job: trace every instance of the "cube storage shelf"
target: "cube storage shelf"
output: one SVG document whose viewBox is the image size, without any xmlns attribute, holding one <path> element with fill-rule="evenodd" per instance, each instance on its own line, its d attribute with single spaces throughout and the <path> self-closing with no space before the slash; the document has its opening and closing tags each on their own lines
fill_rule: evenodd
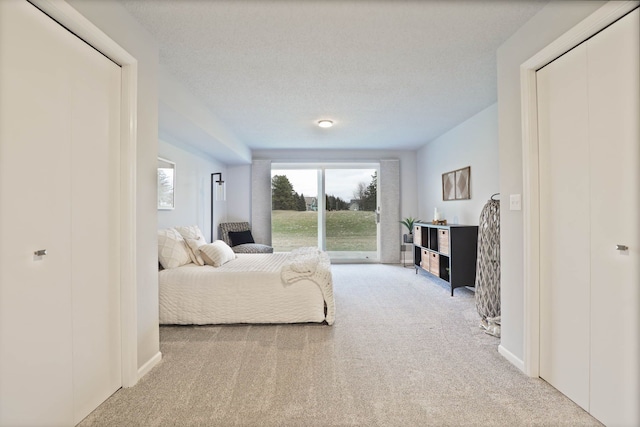
<svg viewBox="0 0 640 427">
<path fill-rule="evenodd" d="M 478 226 L 460 225 L 439 225 L 424 223 L 414 224 L 414 264 L 417 275 L 419 269 L 448 282 L 451 289 L 451 296 L 453 296 L 455 288 L 467 286 L 471 287 L 475 286 Z"/>
</svg>

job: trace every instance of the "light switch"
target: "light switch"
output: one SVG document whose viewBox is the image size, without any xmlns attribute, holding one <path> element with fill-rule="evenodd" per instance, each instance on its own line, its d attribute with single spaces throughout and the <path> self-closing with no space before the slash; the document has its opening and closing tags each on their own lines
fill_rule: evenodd
<svg viewBox="0 0 640 427">
<path fill-rule="evenodd" d="M 521 210 L 521 195 L 519 194 L 511 194 L 510 197 L 510 210 L 514 211 L 514 210 L 518 211 Z"/>
</svg>

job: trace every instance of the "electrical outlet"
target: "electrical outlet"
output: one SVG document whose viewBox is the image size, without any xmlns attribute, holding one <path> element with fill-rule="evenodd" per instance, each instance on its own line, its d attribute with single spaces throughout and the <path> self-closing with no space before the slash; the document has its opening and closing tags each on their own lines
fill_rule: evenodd
<svg viewBox="0 0 640 427">
<path fill-rule="evenodd" d="M 510 195 L 510 210 L 515 211 L 520 211 L 521 209 L 521 195 L 519 194 L 514 194 Z"/>
</svg>

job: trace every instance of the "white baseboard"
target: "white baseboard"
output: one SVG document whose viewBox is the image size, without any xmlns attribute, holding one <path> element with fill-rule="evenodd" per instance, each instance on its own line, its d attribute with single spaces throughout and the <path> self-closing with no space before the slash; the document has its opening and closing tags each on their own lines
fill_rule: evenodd
<svg viewBox="0 0 640 427">
<path fill-rule="evenodd" d="M 138 369 L 138 379 L 142 378 L 145 375 L 156 365 L 161 361 L 162 357 L 162 356 L 161 352 L 158 352 L 151 358 L 142 366 Z"/>
<path fill-rule="evenodd" d="M 511 363 L 523 372 L 524 372 L 524 361 L 515 356 L 515 355 L 501 345 L 499 345 L 498 350 L 499 354 L 500 354 L 504 357 Z"/>
</svg>

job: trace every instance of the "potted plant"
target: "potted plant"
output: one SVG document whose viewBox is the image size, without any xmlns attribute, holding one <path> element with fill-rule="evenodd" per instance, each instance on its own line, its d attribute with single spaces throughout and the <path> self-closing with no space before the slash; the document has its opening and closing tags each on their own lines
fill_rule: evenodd
<svg viewBox="0 0 640 427">
<path fill-rule="evenodd" d="M 401 225 L 402 224 L 409 230 L 408 234 L 404 234 L 403 237 L 404 243 L 413 243 L 413 234 L 414 224 L 417 223 L 421 222 L 421 220 L 411 217 L 407 217 L 400 221 Z"/>
</svg>

